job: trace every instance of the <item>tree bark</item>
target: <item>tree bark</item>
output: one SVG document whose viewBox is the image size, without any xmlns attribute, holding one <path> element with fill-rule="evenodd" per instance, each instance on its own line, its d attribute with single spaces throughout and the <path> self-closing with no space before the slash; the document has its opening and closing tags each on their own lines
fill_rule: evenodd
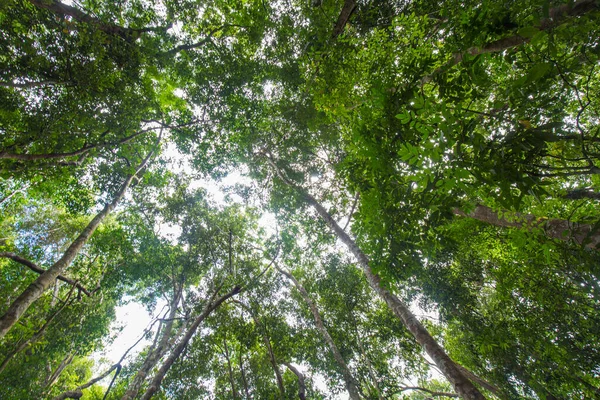
<svg viewBox="0 0 600 400">
<path fill-rule="evenodd" d="M 332 38 L 334 39 L 342 33 L 350 17 L 354 11 L 358 3 L 354 0 L 345 0 L 344 4 L 341 11 L 339 15 L 332 34 Z"/>
<path fill-rule="evenodd" d="M 171 367 L 179 357 L 196 331 L 198 327 L 207 316 L 229 298 L 237 294 L 241 291 L 241 287 L 236 286 L 231 291 L 214 301 L 214 296 L 209 301 L 205 309 L 195 320 L 186 332 L 184 336 L 175 347 L 158 371 L 150 383 L 149 387 L 141 398 L 141 400 L 149 400 L 159 389 L 164 378 Z"/>
<path fill-rule="evenodd" d="M 27 287 L 0 318 L 0 338 L 4 337 L 27 310 L 32 303 L 37 300 L 71 264 L 98 227 L 102 222 L 116 207 L 125 194 L 128 188 L 135 177 L 146 165 L 152 154 L 152 151 L 142 162 L 135 172 L 126 179 L 113 199 L 113 201 L 107 204 L 100 213 L 95 216 L 92 220 L 67 249 L 61 258 Z"/>
<path fill-rule="evenodd" d="M 415 339 L 424 349 L 447 379 L 453 386 L 456 392 L 465 400 L 481 400 L 485 398 L 481 393 L 465 375 L 437 342 L 404 303 L 382 285 L 381 278 L 371 270 L 369 259 L 362 251 L 355 242 L 337 223 L 322 205 L 304 189 L 291 181 L 281 172 L 272 159 L 266 158 L 281 180 L 294 189 L 303 197 L 305 202 L 314 208 L 322 219 L 336 235 L 339 240 L 346 245 L 363 269 L 368 282 L 375 292 L 383 299 L 393 312 L 402 322 Z"/>
<path fill-rule="evenodd" d="M 5 358 L 0 366 L 0 374 L 2 373 L 12 358 L 17 354 L 23 350 L 32 343 L 35 343 L 39 338 L 43 336 L 47 328 L 57 315 L 66 307 L 73 292 L 76 286 L 74 284 L 60 307 L 50 316 L 41 328 L 37 331 L 28 339 L 18 345 L 16 349 L 9 353 Z"/>
<path fill-rule="evenodd" d="M 461 365 L 458 365 L 461 370 L 465 375 L 469 377 L 470 380 L 478 384 L 483 388 L 487 390 L 494 395 L 500 399 L 504 400 L 508 400 L 509 398 L 508 396 L 504 395 L 500 389 L 484 379 L 475 374 Z"/>
<path fill-rule="evenodd" d="M 555 219 L 539 218 L 533 215 L 507 211 L 502 211 L 501 215 L 489 207 L 481 205 L 477 205 L 473 211 L 467 213 L 457 208 L 453 209 L 454 214 L 460 216 L 468 217 L 497 226 L 502 227 L 521 228 L 530 231 L 539 230 L 543 230 L 546 236 L 550 238 L 569 242 L 573 242 L 579 245 L 583 245 L 587 248 L 597 251 L 600 247 L 600 232 L 594 229 L 593 225 L 578 223 L 560 219 Z"/>
<path fill-rule="evenodd" d="M 299 370 L 289 363 L 284 363 L 285 366 L 298 377 L 298 394 L 299 400 L 306 400 L 306 389 L 305 378 L 304 376 Z"/>
<path fill-rule="evenodd" d="M 292 274 L 280 268 L 275 263 L 275 268 L 283 275 L 292 281 L 309 307 L 313 316 L 317 328 L 333 355 L 337 363 L 341 370 L 347 391 L 351 400 L 360 400 L 360 395 L 355 378 L 353 376 L 347 364 L 343 358 L 337 346 L 330 335 L 322 320 L 321 316 L 315 303 L 314 303 L 305 289 Z"/>
<path fill-rule="evenodd" d="M 174 288 L 175 291 L 173 299 L 171 302 L 168 317 L 158 343 L 155 347 L 151 349 L 144 362 L 127 388 L 121 400 L 134 400 L 146 378 L 157 363 L 164 355 L 168 349 L 169 341 L 171 337 L 173 326 L 182 292 L 182 286 L 178 289 Z"/>
</svg>

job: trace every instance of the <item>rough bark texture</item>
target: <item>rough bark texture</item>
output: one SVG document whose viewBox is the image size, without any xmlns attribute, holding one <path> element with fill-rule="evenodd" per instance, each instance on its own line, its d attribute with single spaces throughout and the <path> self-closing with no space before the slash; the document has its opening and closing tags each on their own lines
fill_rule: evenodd
<svg viewBox="0 0 600 400">
<path fill-rule="evenodd" d="M 309 307 L 315 321 L 316 326 L 332 353 L 341 370 L 350 399 L 355 400 L 360 400 L 360 394 L 355 380 L 347 364 L 343 358 L 337 346 L 324 325 L 318 309 L 303 286 L 298 282 L 292 274 L 280 268 L 276 264 L 276 269 L 282 274 L 292 281 Z"/>
<path fill-rule="evenodd" d="M 334 232 L 340 241 L 344 243 L 355 257 L 363 269 L 368 282 L 375 292 L 383 299 L 393 312 L 402 322 L 415 339 L 424 349 L 447 379 L 453 386 L 455 390 L 464 400 L 481 400 L 485 398 L 481 393 L 465 375 L 432 336 L 405 304 L 396 296 L 389 291 L 382 285 L 380 277 L 371 270 L 369 260 L 355 242 L 337 223 L 322 205 L 306 191 L 289 180 L 269 157 L 268 161 L 282 180 L 301 194 L 305 201 L 315 209 L 321 218 Z"/>
<path fill-rule="evenodd" d="M 134 178 L 145 166 L 151 155 L 151 153 L 141 164 L 134 174 L 130 175 L 123 183 L 111 202 L 106 205 L 100 213 L 95 216 L 92 220 L 73 242 L 58 261 L 42 274 L 24 290 L 21 294 L 9 307 L 5 314 L 0 317 L 0 338 L 4 337 L 13 326 L 27 310 L 32 303 L 38 299 L 71 264 L 95 231 L 102 222 L 116 207 L 124 195 Z"/>
<path fill-rule="evenodd" d="M 142 365 L 131 382 L 121 400 L 133 400 L 137 395 L 146 378 L 157 363 L 164 355 L 168 349 L 169 341 L 171 337 L 173 325 L 176 316 L 181 295 L 181 288 L 175 292 L 174 297 L 170 305 L 169 313 L 158 343 L 150 352 Z"/>
<path fill-rule="evenodd" d="M 497 226 L 503 227 L 522 228 L 530 231 L 537 230 L 543 230 L 546 236 L 550 238 L 569 242 L 573 242 L 579 245 L 583 245 L 589 249 L 598 250 L 600 247 L 600 232 L 594 229 L 593 225 L 578 223 L 560 219 L 553 219 L 539 218 L 533 215 L 514 212 L 504 211 L 500 214 L 487 206 L 477 205 L 473 211 L 466 213 L 456 207 L 453 211 L 455 215 L 468 217 Z"/>
<path fill-rule="evenodd" d="M 298 396 L 300 400 L 306 400 L 306 389 L 305 378 L 304 376 L 299 370 L 289 363 L 284 363 L 285 366 L 298 377 Z"/>
<path fill-rule="evenodd" d="M 241 291 L 240 287 L 236 287 L 226 294 L 220 297 L 216 300 L 210 299 L 205 309 L 195 320 L 186 332 L 184 336 L 174 348 L 169 356 L 160 368 L 150 383 L 149 387 L 141 398 L 141 400 L 149 400 L 159 389 L 164 378 L 171 367 L 179 357 L 196 331 L 198 327 L 207 316 L 229 298 L 237 294 Z"/>
</svg>

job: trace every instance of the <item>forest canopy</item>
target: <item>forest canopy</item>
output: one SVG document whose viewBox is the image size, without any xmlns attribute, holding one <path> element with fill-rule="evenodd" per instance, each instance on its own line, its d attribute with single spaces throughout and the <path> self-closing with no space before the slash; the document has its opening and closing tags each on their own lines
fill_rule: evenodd
<svg viewBox="0 0 600 400">
<path fill-rule="evenodd" d="M 8 399 L 428 399 L 433 398 L 562 400 L 600 397 L 600 2 L 596 0 L 558 1 L 310 0 L 212 0 L 110 1 L 4 0 L 0 6 L 0 399 Z M 115 363 L 98 360 L 119 333 L 114 327 L 116 312 L 129 302 L 143 306 L 153 318 Z"/>
</svg>

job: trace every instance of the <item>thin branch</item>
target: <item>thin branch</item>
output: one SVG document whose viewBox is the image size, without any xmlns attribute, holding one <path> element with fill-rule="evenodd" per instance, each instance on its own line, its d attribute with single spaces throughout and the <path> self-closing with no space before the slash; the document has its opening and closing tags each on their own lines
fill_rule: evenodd
<svg viewBox="0 0 600 400">
<path fill-rule="evenodd" d="M 107 142 L 90 145 L 86 145 L 79 149 L 71 152 L 59 153 L 37 154 L 21 154 L 9 153 L 0 151 L 0 159 L 8 159 L 29 161 L 42 160 L 59 159 L 78 156 L 83 156 L 78 161 L 69 163 L 70 164 L 80 165 L 83 161 L 88 152 L 96 148 L 101 148 L 113 146 L 118 146 L 129 142 L 141 135 L 156 129 L 157 128 L 147 128 L 136 132 L 117 141 L 113 142 Z"/>
<path fill-rule="evenodd" d="M 198 42 L 190 44 L 184 44 L 174 47 L 174 48 L 163 53 L 165 55 L 173 55 L 178 53 L 182 51 L 186 51 L 191 50 L 202 47 L 211 41 L 212 38 L 216 33 L 231 27 L 236 27 L 245 28 L 241 25 L 231 24 L 225 24 L 210 31 L 205 38 Z"/>
<path fill-rule="evenodd" d="M 473 47 L 461 53 L 455 53 L 450 60 L 430 74 L 421 79 L 421 84 L 425 84 L 432 81 L 436 75 L 444 72 L 453 66 L 459 64 L 467 54 L 473 56 L 489 53 L 497 53 L 529 42 L 530 38 L 521 36 L 517 34 L 494 41 L 482 47 Z M 558 26 L 565 22 L 570 17 L 574 17 L 582 15 L 598 9 L 597 0 L 581 0 L 570 4 L 564 4 L 550 9 L 549 14 L 549 18 L 542 19 L 536 28 L 540 31 L 544 31 L 549 30 Z"/>
<path fill-rule="evenodd" d="M 447 392 L 436 391 L 422 387 L 416 386 L 407 386 L 399 389 L 399 392 L 402 392 L 410 390 L 416 390 L 425 392 L 429 394 L 430 396 L 435 397 L 443 397 L 443 396 L 447 397 L 458 398 L 458 394 Z"/>
<path fill-rule="evenodd" d="M 345 225 L 345 226 L 341 229 L 345 231 L 348 226 L 349 225 L 353 215 L 359 199 L 360 195 L 361 194 L 357 192 L 352 207 L 348 216 L 348 219 Z"/>
<path fill-rule="evenodd" d="M 23 265 L 27 267 L 31 270 L 39 274 L 46 272 L 47 271 L 32 262 L 11 252 L 0 252 L 0 258 L 8 258 Z M 91 291 L 90 291 L 83 286 L 77 281 L 75 281 L 62 275 L 58 275 L 56 279 L 64 282 L 77 288 L 89 297 L 91 297 L 94 293 L 100 289 L 100 286 Z"/>
</svg>

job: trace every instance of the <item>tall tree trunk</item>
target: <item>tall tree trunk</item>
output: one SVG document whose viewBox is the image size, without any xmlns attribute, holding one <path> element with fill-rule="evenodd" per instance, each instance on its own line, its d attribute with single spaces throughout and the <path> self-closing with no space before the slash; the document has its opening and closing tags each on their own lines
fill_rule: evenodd
<svg viewBox="0 0 600 400">
<path fill-rule="evenodd" d="M 362 343 L 361 339 L 362 335 L 359 334 L 358 328 L 356 329 L 357 339 L 358 345 L 364 360 L 367 366 L 369 374 L 373 383 L 376 393 L 378 400 L 384 400 L 375 371 L 371 362 Z M 355 328 L 358 327 L 357 321 L 351 313 Z"/>
<path fill-rule="evenodd" d="M 69 303 L 70 297 L 71 297 L 76 286 L 74 284 L 60 307 L 49 317 L 42 327 L 29 338 L 17 346 L 17 348 L 8 354 L 5 358 L 0 366 L 0 374 L 2 373 L 12 358 L 31 344 L 36 342 L 36 341 L 43 336 L 47 328 L 54 319 Z"/>
<path fill-rule="evenodd" d="M 306 400 L 306 389 L 305 378 L 304 376 L 299 370 L 289 363 L 284 363 L 285 366 L 298 377 L 298 394 L 299 400 Z"/>
<path fill-rule="evenodd" d="M 233 399 L 237 399 L 239 398 L 238 393 L 235 386 L 235 382 L 233 372 L 227 341 L 228 340 L 224 339 L 223 342 L 226 360 L 227 361 L 228 371 L 229 378 L 232 391 L 232 397 Z"/>
<path fill-rule="evenodd" d="M 268 158 L 269 162 L 281 180 L 294 189 L 303 197 L 305 202 L 313 207 L 321 218 L 347 247 L 362 267 L 368 282 L 373 289 L 386 303 L 431 358 L 446 378 L 453 386 L 455 390 L 464 400 L 481 400 L 485 398 L 459 368 L 457 364 L 447 355 L 442 347 L 431 335 L 404 303 L 382 285 L 381 278 L 371 270 L 369 259 L 362 251 L 355 242 L 337 223 L 321 204 L 305 190 L 292 182 L 283 174 L 272 160 Z"/>
<path fill-rule="evenodd" d="M 135 177 L 146 165 L 152 154 L 151 152 L 142 162 L 135 172 L 128 177 L 123 183 L 113 199 L 113 201 L 107 204 L 100 213 L 95 216 L 68 248 L 63 255 L 57 262 L 44 272 L 22 292 L 20 296 L 12 303 L 4 315 L 0 316 L 0 338 L 4 337 L 27 310 L 31 304 L 35 301 L 52 285 L 59 275 L 68 268 L 101 223 L 116 207 L 125 194 L 128 188 Z"/>
<path fill-rule="evenodd" d="M 594 229 L 593 225 L 578 223 L 560 219 L 555 219 L 539 218 L 530 214 L 524 214 L 516 212 L 504 211 L 500 214 L 489 207 L 478 205 L 473 211 L 466 213 L 456 207 L 453 211 L 455 215 L 468 217 L 500 227 L 509 227 L 522 228 L 529 231 L 538 230 L 543 230 L 545 235 L 550 238 L 569 242 L 572 241 L 579 245 L 585 245 L 588 249 L 598 250 L 600 247 L 600 231 Z"/>
<path fill-rule="evenodd" d="M 161 333 L 160 340 L 154 348 L 153 347 L 142 365 L 131 382 L 121 400 L 133 400 L 137 395 L 142 385 L 151 371 L 155 366 L 158 361 L 162 358 L 168 349 L 169 341 L 171 337 L 174 320 L 176 316 L 182 292 L 182 286 L 178 289 L 174 288 L 174 296 L 171 302 L 167 321 L 165 323 Z"/>
<path fill-rule="evenodd" d="M 251 397 L 249 391 L 248 382 L 246 376 L 245 370 L 243 364 L 243 356 L 240 348 L 239 357 L 239 366 L 240 368 L 245 395 L 247 400 L 252 398 Z"/>
<path fill-rule="evenodd" d="M 240 301 L 233 300 L 237 304 L 238 304 L 248 311 L 252 317 L 254 321 L 256 326 L 262 331 L 262 338 L 268 353 L 269 359 L 275 374 L 277 383 L 280 393 L 283 399 L 285 396 L 285 389 L 281 372 L 279 368 L 279 364 L 274 354 L 269 337 L 266 333 L 264 325 L 261 322 L 259 317 L 250 308 Z"/>
<path fill-rule="evenodd" d="M 171 367 L 179 357 L 196 331 L 198 327 L 207 316 L 229 298 L 237 294 L 241 291 L 240 287 L 236 286 L 229 292 L 214 301 L 214 296 L 209 301 L 205 309 L 195 320 L 160 368 L 150 383 L 149 387 L 141 398 L 141 400 L 149 400 L 159 389 L 164 378 Z"/>
<path fill-rule="evenodd" d="M 340 353 L 338 348 L 323 323 L 321 316 L 315 303 L 314 303 L 305 289 L 292 274 L 280 268 L 275 263 L 275 267 L 279 272 L 292 281 L 309 307 L 315 321 L 316 326 L 324 340 L 328 346 L 342 372 L 342 375 L 351 400 L 360 400 L 360 394 L 355 380 L 348 366 Z"/>
</svg>

